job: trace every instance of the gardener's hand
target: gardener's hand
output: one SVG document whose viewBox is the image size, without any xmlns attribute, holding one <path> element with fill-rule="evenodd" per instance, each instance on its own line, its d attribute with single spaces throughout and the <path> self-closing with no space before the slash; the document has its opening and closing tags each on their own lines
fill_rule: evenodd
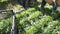
<svg viewBox="0 0 60 34">
<path fill-rule="evenodd" d="M 56 0 L 56 5 L 59 6 L 60 6 L 60 0 Z"/>
<path fill-rule="evenodd" d="M 53 5 L 54 1 L 53 3 L 53 0 L 45 0 L 49 5 Z"/>
</svg>

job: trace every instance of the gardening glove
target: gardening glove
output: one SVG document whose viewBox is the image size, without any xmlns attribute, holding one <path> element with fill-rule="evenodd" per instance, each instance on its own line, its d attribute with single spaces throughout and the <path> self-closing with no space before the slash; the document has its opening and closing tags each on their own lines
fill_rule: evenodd
<svg viewBox="0 0 60 34">
<path fill-rule="evenodd" d="M 53 10 L 56 10 L 57 8 L 56 4 L 53 3 Z"/>
</svg>

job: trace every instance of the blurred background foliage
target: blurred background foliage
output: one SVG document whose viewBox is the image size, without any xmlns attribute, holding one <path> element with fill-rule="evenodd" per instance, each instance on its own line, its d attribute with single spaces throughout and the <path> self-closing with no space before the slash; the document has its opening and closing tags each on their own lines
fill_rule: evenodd
<svg viewBox="0 0 60 34">
<path fill-rule="evenodd" d="M 44 14 L 43 13 L 43 12 L 39 10 L 41 0 L 37 0 L 37 3 L 36 1 L 34 7 L 29 8 L 26 10 L 18 14 L 16 14 L 16 18 L 18 30 L 18 34 L 60 34 L 60 13 L 57 11 L 55 11 L 51 8 L 53 7 L 48 4 L 46 4 Z M 18 4 L 17 0 L 0 0 L 0 10 L 8 9 L 12 9 L 17 10 L 17 11 L 22 9 L 24 7 L 22 6 L 19 4 Z M 0 19 L 0 34 L 10 34 L 11 29 L 12 17 L 13 16 L 7 15 L 11 17 L 8 18 Z M 1 16 L 1 15 L 0 14 L 0 16 Z"/>
</svg>

